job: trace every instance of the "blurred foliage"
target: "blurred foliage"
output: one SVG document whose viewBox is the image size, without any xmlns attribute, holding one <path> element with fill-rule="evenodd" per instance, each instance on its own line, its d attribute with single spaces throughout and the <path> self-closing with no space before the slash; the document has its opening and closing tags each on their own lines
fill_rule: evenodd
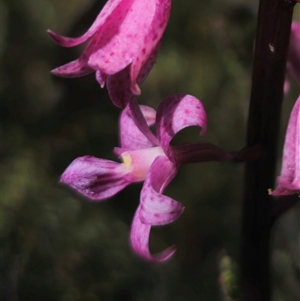
<svg viewBox="0 0 300 301">
<path fill-rule="evenodd" d="M 213 162 L 183 166 L 166 192 L 184 204 L 186 208 L 182 218 L 170 225 L 152 230 L 151 247 L 154 252 L 174 243 L 179 247 L 176 256 L 164 265 L 154 265 L 141 261 L 130 250 L 128 239 L 131 220 L 139 199 L 140 184 L 127 188 L 109 201 L 98 203 L 92 203 L 58 183 L 59 176 L 72 160 L 79 156 L 87 154 L 115 160 L 112 150 L 118 143 L 118 120 L 119 110 L 112 105 L 105 89 L 100 89 L 92 75 L 74 79 L 54 78 L 49 71 L 53 68 L 76 58 L 83 47 L 64 49 L 54 44 L 45 32 L 47 28 L 66 35 L 77 36 L 87 29 L 106 1 L 54 0 L 5 0 L 1 2 L 2 35 L 0 51 L 1 59 L 1 265 L 2 278 L 1 301 L 101 301 L 133 300 L 138 301 L 224 300 L 221 282 L 223 270 L 218 269 L 224 260 L 238 261 L 243 165 Z M 190 141 L 208 141 L 229 149 L 238 149 L 244 147 L 246 118 L 250 87 L 252 55 L 256 20 L 257 2 L 232 0 L 220 1 L 174 0 L 171 17 L 155 67 L 143 87 L 141 102 L 156 107 L 165 96 L 177 92 L 194 94 L 204 102 L 209 116 L 208 135 L 200 138 L 195 128 L 185 130 L 176 137 L 174 143 Z M 274 301 L 298 300 L 300 264 L 299 253 L 299 206 L 286 213 L 277 223 L 273 235 Z M 299 90 L 294 84 L 285 102 L 282 123 L 281 144 L 289 112 Z M 299 19 L 299 8 L 294 16 Z"/>
</svg>

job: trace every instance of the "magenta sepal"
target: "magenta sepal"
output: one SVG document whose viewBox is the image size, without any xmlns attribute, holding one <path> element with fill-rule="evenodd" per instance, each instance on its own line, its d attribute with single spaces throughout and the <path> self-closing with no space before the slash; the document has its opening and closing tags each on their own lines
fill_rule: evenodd
<svg viewBox="0 0 300 301">
<path fill-rule="evenodd" d="M 270 193 L 273 195 L 287 195 L 296 193 L 300 191 L 300 96 L 299 96 L 293 108 L 290 116 L 286 133 L 283 151 L 282 167 L 280 176 L 277 179 L 277 186 L 275 190 Z"/>
<path fill-rule="evenodd" d="M 59 181 L 68 185 L 83 195 L 92 200 L 104 200 L 114 195 L 123 189 L 134 181 L 134 179 L 130 174 L 123 166 L 124 165 L 115 162 L 90 156 L 84 156 L 75 159 L 64 172 Z"/>
</svg>

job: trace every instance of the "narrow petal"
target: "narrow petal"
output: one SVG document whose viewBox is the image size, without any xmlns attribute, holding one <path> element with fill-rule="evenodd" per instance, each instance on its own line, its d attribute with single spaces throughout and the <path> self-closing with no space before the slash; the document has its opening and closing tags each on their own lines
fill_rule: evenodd
<svg viewBox="0 0 300 301">
<path fill-rule="evenodd" d="M 88 29 L 86 33 L 81 36 L 77 38 L 72 38 L 60 35 L 57 34 L 50 30 L 47 30 L 48 33 L 55 42 L 64 47 L 73 47 L 78 45 L 84 42 L 89 38 L 95 34 L 112 14 L 118 5 L 120 5 L 123 0 L 108 0 L 99 14 L 89 29 Z"/>
<path fill-rule="evenodd" d="M 143 149 L 155 146 L 157 146 L 149 140 L 139 129 L 132 118 L 131 113 L 129 106 L 127 106 L 123 111 L 120 118 L 120 137 L 121 147 L 127 150 Z M 141 105 L 140 108 L 143 116 L 144 116 L 147 127 L 148 127 L 154 124 L 156 115 L 156 111 L 150 107 Z"/>
<path fill-rule="evenodd" d="M 127 67 L 120 71 L 114 74 L 107 77 L 107 88 L 110 98 L 114 105 L 120 108 L 125 108 L 128 103 L 133 96 L 133 94 L 130 89 L 130 83 L 129 66 L 127 66 Z"/>
<path fill-rule="evenodd" d="M 113 17 L 109 17 L 98 32 L 94 36 L 91 41 L 93 50 L 97 50 L 91 54 L 88 64 L 96 70 L 100 70 L 106 74 L 111 75 L 118 72 L 134 61 L 140 51 L 143 51 L 140 46 L 145 44 L 144 40 L 151 29 L 152 23 L 157 19 L 157 10 L 160 11 L 163 9 L 156 5 L 163 0 L 154 0 L 150 1 L 146 0 L 123 0 L 121 4 L 114 10 Z M 147 59 L 154 47 L 152 47 L 146 58 Z M 158 38 L 154 46 L 156 46 L 159 40 Z M 146 59 L 142 62 L 145 63 Z M 89 45 L 87 49 L 88 52 Z"/>
<path fill-rule="evenodd" d="M 300 191 L 300 96 L 299 96 L 292 110 L 288 124 L 285 140 L 283 152 L 282 167 L 280 176 L 277 179 L 277 188 L 270 194 L 275 195 L 283 195 L 292 194 Z"/>
<path fill-rule="evenodd" d="M 138 95 L 140 94 L 139 84 L 137 80 L 140 71 L 152 52 L 157 46 L 160 42 L 168 22 L 170 14 L 171 4 L 171 0 L 156 0 L 155 16 L 152 21 L 152 23 L 149 27 L 148 31 L 145 35 L 143 41 L 141 41 L 139 50 L 136 57 L 132 63 L 130 68 L 131 86 L 131 90 L 133 94 Z"/>
<path fill-rule="evenodd" d="M 173 163 L 165 156 L 158 156 L 151 166 L 145 181 L 141 192 L 140 209 L 140 215 L 142 223 L 153 225 L 163 225 L 175 221 L 182 213 L 184 209 L 183 205 L 169 197 L 162 194 L 165 188 L 177 173 L 177 169 Z"/>
<path fill-rule="evenodd" d="M 91 73 L 95 71 L 92 68 L 88 66 L 85 60 L 81 58 L 51 70 L 51 73 L 57 76 L 66 77 L 70 77 L 68 78 L 74 77 L 78 77 L 86 75 Z"/>
<path fill-rule="evenodd" d="M 107 86 L 108 92 L 113 103 L 120 108 L 124 108 L 128 103 L 133 96 L 133 93 L 131 89 L 130 68 L 131 64 L 124 69 L 117 73 L 112 75 L 107 78 Z M 138 85 L 142 84 L 150 72 L 152 68 L 155 63 L 158 51 L 159 45 L 157 45 L 147 60 L 143 65 L 138 76 L 137 81 Z"/>
<path fill-rule="evenodd" d="M 152 256 L 149 250 L 149 238 L 151 227 L 150 225 L 144 224 L 141 222 L 140 215 L 140 206 L 138 208 L 133 219 L 130 235 L 130 239 L 131 245 L 135 253 L 142 258 L 152 262 L 163 262 L 169 259 L 176 251 L 176 247 L 172 246 L 166 249 L 160 253 L 153 255 Z"/>
<path fill-rule="evenodd" d="M 90 156 L 83 156 L 74 160 L 65 171 L 61 177 L 60 181 L 63 183 L 68 185 L 83 195 L 92 200 L 104 200 L 116 194 L 132 182 L 130 174 L 123 165 L 112 161 L 97 158 Z"/>
<path fill-rule="evenodd" d="M 157 111 L 157 135 L 161 145 L 167 155 L 172 156 L 169 152 L 169 145 L 174 135 L 184 128 L 191 126 L 198 126 L 202 128 L 200 134 L 203 135 L 205 134 L 207 126 L 207 118 L 205 110 L 202 102 L 195 97 L 191 95 L 178 94 L 174 94 L 164 99 L 160 104 Z"/>
<path fill-rule="evenodd" d="M 136 98 L 132 98 L 128 105 L 128 109 L 130 113 L 130 115 L 133 121 L 136 126 L 153 145 L 159 145 L 159 142 L 156 136 L 153 134 L 148 125 L 141 109 L 140 105 L 138 105 Z"/>
</svg>

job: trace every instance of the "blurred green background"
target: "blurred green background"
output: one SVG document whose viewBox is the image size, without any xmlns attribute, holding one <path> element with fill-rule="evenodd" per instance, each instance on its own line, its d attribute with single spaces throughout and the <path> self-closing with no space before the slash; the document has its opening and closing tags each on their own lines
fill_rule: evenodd
<svg viewBox="0 0 300 301">
<path fill-rule="evenodd" d="M 235 279 L 239 279 L 235 267 L 238 260 L 243 180 L 243 165 L 211 162 L 183 166 L 165 192 L 184 204 L 186 208 L 181 218 L 173 224 L 153 229 L 150 242 L 152 251 L 157 252 L 169 245 L 177 244 L 177 254 L 167 263 L 155 265 L 140 260 L 131 251 L 128 240 L 131 221 L 139 200 L 140 184 L 130 186 L 110 200 L 98 203 L 89 201 L 58 183 L 60 175 L 74 158 L 87 154 L 108 159 L 117 160 L 112 151 L 113 147 L 118 145 L 118 118 L 120 111 L 110 102 L 106 89 L 101 89 L 92 75 L 74 79 L 56 78 L 50 74 L 50 70 L 78 57 L 83 47 L 64 49 L 55 44 L 45 32 L 49 28 L 63 35 L 78 36 L 87 29 L 104 4 L 105 0 L 2 0 L 1 6 L 1 158 L 1 300 L 6 301 L 127 301 L 236 300 Z M 171 16 L 156 65 L 142 88 L 141 103 L 156 107 L 163 98 L 175 92 L 194 94 L 203 101 L 208 114 L 209 124 L 207 135 L 200 138 L 198 128 L 186 129 L 175 138 L 176 142 L 206 141 L 236 151 L 244 146 L 256 20 L 257 1 L 221 1 L 173 0 Z M 299 256 L 299 227 L 300 207 L 297 206 L 281 217 L 274 227 L 272 251 L 273 255 L 274 301 L 290 301 L 299 300 L 300 261 Z M 284 101 L 281 138 L 281 146 L 289 112 L 300 89 L 292 81 L 291 90 Z M 299 20 L 299 6 L 294 14 Z"/>
</svg>

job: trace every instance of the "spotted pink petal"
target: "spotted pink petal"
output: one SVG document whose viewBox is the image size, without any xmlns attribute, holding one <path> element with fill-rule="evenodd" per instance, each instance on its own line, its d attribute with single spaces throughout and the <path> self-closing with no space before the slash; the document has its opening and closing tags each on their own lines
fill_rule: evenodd
<svg viewBox="0 0 300 301">
<path fill-rule="evenodd" d="M 162 194 L 165 188 L 175 176 L 177 172 L 176 166 L 165 156 L 159 156 L 154 161 L 151 166 L 141 192 L 140 207 L 140 216 L 142 223 L 153 225 L 163 225 L 175 221 L 182 213 L 184 209 L 183 205 L 169 197 Z"/>
<path fill-rule="evenodd" d="M 85 51 L 92 52 L 89 58 L 88 64 L 96 70 L 100 70 L 104 73 L 111 75 L 116 73 L 123 69 L 132 62 L 141 61 L 141 62 L 134 79 L 135 81 L 143 65 L 159 42 L 165 28 L 166 24 L 162 24 L 161 16 L 163 12 L 166 13 L 165 2 L 170 2 L 170 0 L 130 0 L 123 0 L 121 4 L 114 12 L 114 17 L 108 18 L 105 23 L 97 33 L 96 33 Z M 135 94 L 140 94 L 135 91 L 131 91 Z M 118 14 L 115 12 L 120 8 Z M 94 51 L 89 51 L 90 47 Z"/>
<path fill-rule="evenodd" d="M 155 18 L 153 18 L 151 26 L 150 25 L 149 30 L 144 36 L 143 43 L 140 44 L 140 50 L 132 63 L 130 67 L 131 87 L 132 92 L 136 95 L 140 95 L 140 89 L 137 80 L 140 71 L 155 47 L 158 45 L 162 37 L 168 22 L 170 14 L 171 4 L 171 0 L 156 0 Z"/>
<path fill-rule="evenodd" d="M 59 35 L 50 30 L 47 30 L 48 33 L 54 41 L 58 43 L 60 46 L 67 47 L 73 47 L 78 45 L 84 42 L 92 36 L 98 31 L 101 30 L 101 26 L 106 22 L 108 18 L 114 18 L 119 17 L 114 15 L 114 11 L 118 11 L 117 7 L 121 5 L 124 0 L 108 0 L 99 14 L 91 26 L 87 31 L 87 32 L 80 37 L 76 38 L 67 37 L 65 36 Z M 131 1 L 132 3 L 132 0 L 128 0 Z"/>
<path fill-rule="evenodd" d="M 119 35 L 120 28 L 125 25 L 123 23 L 128 17 L 130 9 L 136 0 L 123 0 L 116 2 L 114 0 L 113 10 L 108 10 L 105 14 L 109 12 L 112 14 L 106 16 L 104 22 L 95 30 L 97 26 L 93 27 L 93 36 L 81 56 L 76 60 L 50 71 L 55 75 L 63 77 L 76 77 L 85 75 L 96 70 L 100 71 L 103 78 L 103 74 L 111 74 L 98 66 L 101 62 L 106 65 L 112 60 L 113 65 L 119 64 L 117 72 L 126 67 L 131 61 L 127 56 L 117 62 L 116 63 L 114 55 L 115 51 L 123 51 L 120 47 L 112 42 L 116 40 L 122 43 L 123 39 Z M 60 42 L 67 46 L 69 40 L 65 40 L 61 39 Z M 51 33 L 52 38 L 54 38 L 53 33 Z M 79 41 L 84 41 L 79 37 Z M 108 55 L 111 59 L 106 59 Z M 111 48 L 116 46 L 115 50 Z M 88 64 L 90 60 L 92 64 Z M 97 79 L 99 81 L 99 73 Z M 100 84 L 103 85 L 103 84 L 100 80 Z M 132 52 L 130 50 L 127 54 Z"/>
<path fill-rule="evenodd" d="M 131 230 L 130 235 L 130 239 L 131 245 L 135 253 L 142 258 L 152 262 L 163 262 L 169 259 L 176 251 L 176 247 L 172 246 L 157 254 L 151 255 L 149 248 L 149 238 L 151 227 L 150 225 L 145 224 L 141 222 L 140 213 L 140 207 L 138 207 L 132 222 Z"/>
<path fill-rule="evenodd" d="M 280 176 L 277 179 L 277 186 L 275 190 L 270 194 L 275 195 L 286 195 L 295 193 L 300 191 L 300 96 L 299 96 L 292 110 L 288 124 L 285 140 L 283 152 L 282 167 Z"/>
<path fill-rule="evenodd" d="M 71 47 L 79 44 L 90 38 L 89 43 L 80 57 L 76 60 L 52 70 L 53 74 L 64 77 L 74 77 L 81 76 L 97 70 L 96 78 L 103 88 L 106 80 L 108 81 L 110 95 L 114 104 L 120 107 L 124 108 L 133 95 L 140 95 L 140 90 L 139 86 L 150 71 L 154 63 L 157 49 L 167 24 L 170 13 L 171 0 L 109 0 L 89 30 L 82 36 L 78 38 L 63 37 L 52 32 L 48 31 L 51 37 L 62 46 Z M 104 75 L 108 75 L 107 79 Z"/>
<path fill-rule="evenodd" d="M 172 139 L 176 133 L 185 128 L 191 126 L 198 126 L 202 128 L 200 134 L 203 135 L 205 134 L 207 126 L 207 118 L 205 110 L 202 102 L 195 97 L 191 95 L 179 94 L 174 94 L 164 99 L 160 104 L 157 111 L 157 117 L 156 121 L 157 127 L 157 136 L 160 143 L 166 154 L 170 157 L 172 156 L 169 150 L 169 145 Z"/>
<path fill-rule="evenodd" d="M 104 200 L 114 195 L 133 182 L 130 173 L 122 166 L 124 165 L 108 160 L 100 159 L 90 156 L 84 156 L 76 159 L 72 162 L 62 175 L 60 180 L 61 182 L 70 186 L 78 192 L 92 200 Z"/>
<path fill-rule="evenodd" d="M 143 149 L 155 146 L 139 129 L 132 118 L 131 111 L 128 105 L 123 111 L 120 118 L 120 140 L 122 148 L 128 150 Z M 143 115 L 148 128 L 155 123 L 156 111 L 150 107 L 141 105 L 140 108 Z"/>
<path fill-rule="evenodd" d="M 115 74 L 108 76 L 107 81 L 107 87 L 109 95 L 112 101 L 117 107 L 124 108 L 128 103 L 133 96 L 131 89 L 130 66 L 129 64 L 126 68 Z M 159 45 L 157 45 L 152 51 L 152 52 L 147 60 L 143 65 L 138 76 L 137 81 L 138 85 L 142 84 L 150 72 L 152 68 L 155 63 L 158 51 Z"/>
</svg>

